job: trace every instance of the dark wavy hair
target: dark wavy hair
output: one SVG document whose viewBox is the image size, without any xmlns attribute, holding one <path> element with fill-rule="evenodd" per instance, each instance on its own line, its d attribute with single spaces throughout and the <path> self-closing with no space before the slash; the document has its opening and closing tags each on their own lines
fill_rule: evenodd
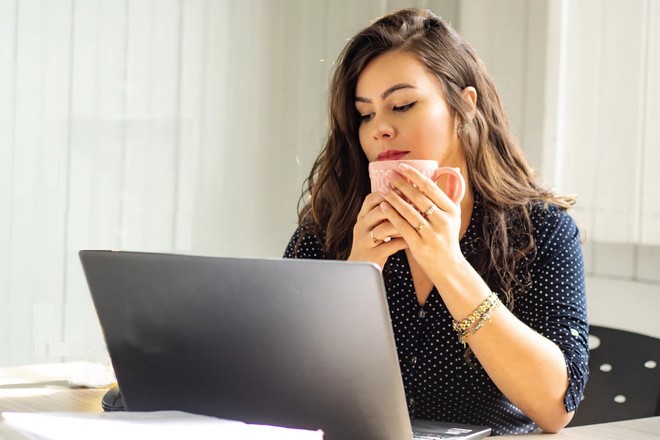
<svg viewBox="0 0 660 440">
<path fill-rule="evenodd" d="M 310 227 L 323 241 L 328 258 L 347 259 L 351 248 L 353 227 L 364 199 L 370 191 L 367 159 L 360 145 L 358 134 L 360 119 L 354 104 L 355 90 L 359 75 L 371 60 L 387 52 L 400 51 L 413 54 L 438 79 L 452 116 L 469 125 L 469 133 L 459 136 L 466 159 L 471 184 L 483 207 L 483 232 L 485 239 L 475 269 L 505 294 L 507 307 L 513 308 L 514 294 L 527 284 L 529 275 L 518 277 L 515 272 L 535 255 L 536 247 L 532 233 L 530 210 L 536 204 L 554 204 L 565 211 L 575 202 L 572 198 L 557 195 L 539 184 L 510 130 L 506 114 L 496 88 L 484 65 L 470 45 L 443 20 L 428 10 L 404 9 L 381 17 L 356 35 L 343 50 L 335 66 L 330 89 L 330 123 L 326 143 L 312 168 L 299 203 L 299 224 Z M 470 118 L 471 108 L 460 93 L 468 86 L 474 87 L 478 95 L 476 113 Z"/>
</svg>

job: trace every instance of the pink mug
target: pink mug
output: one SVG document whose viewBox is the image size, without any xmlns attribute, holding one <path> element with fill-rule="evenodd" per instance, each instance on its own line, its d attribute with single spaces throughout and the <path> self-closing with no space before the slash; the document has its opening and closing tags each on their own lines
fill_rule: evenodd
<svg viewBox="0 0 660 440">
<path fill-rule="evenodd" d="M 387 184 L 385 173 L 391 169 L 397 170 L 400 163 L 405 163 L 419 171 L 428 178 L 436 180 L 442 175 L 447 174 L 455 177 L 458 187 L 455 191 L 455 196 L 451 198 L 455 203 L 459 203 L 463 198 L 465 191 L 465 182 L 458 168 L 444 167 L 439 167 L 437 161 L 431 160 L 390 160 L 388 161 L 378 161 L 369 163 L 369 175 L 371 182 L 371 188 L 372 192 L 378 191 L 380 187 Z M 448 189 L 449 194 L 453 192 Z"/>
</svg>

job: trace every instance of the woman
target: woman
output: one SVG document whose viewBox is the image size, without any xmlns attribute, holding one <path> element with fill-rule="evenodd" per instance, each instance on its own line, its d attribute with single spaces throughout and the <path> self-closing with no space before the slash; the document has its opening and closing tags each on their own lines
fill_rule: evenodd
<svg viewBox="0 0 660 440">
<path fill-rule="evenodd" d="M 299 213 L 299 224 L 284 257 L 341 259 L 373 262 L 382 267 L 402 374 L 411 417 L 491 426 L 496 434 L 560 430 L 569 422 L 581 398 L 587 378 L 588 338 L 582 255 L 577 227 L 565 211 L 574 201 L 554 194 L 537 183 L 508 127 L 507 118 L 492 80 L 468 43 L 432 12 L 410 9 L 386 15 L 356 35 L 340 55 L 331 84 L 329 137 L 309 176 L 305 195 L 309 197 Z M 386 186 L 371 194 L 368 173 L 369 162 L 385 159 L 433 159 L 443 166 L 458 167 L 467 185 L 464 198 L 456 203 L 442 189 L 447 183 L 437 183 L 405 165 L 387 175 L 393 191 Z"/>
</svg>

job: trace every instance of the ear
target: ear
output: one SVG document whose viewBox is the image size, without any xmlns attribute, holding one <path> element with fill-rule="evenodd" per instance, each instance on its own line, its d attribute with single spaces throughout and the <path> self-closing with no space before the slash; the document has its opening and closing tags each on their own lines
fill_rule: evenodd
<svg viewBox="0 0 660 440">
<path fill-rule="evenodd" d="M 472 120 L 476 113 L 477 100 L 478 98 L 476 89 L 472 86 L 467 86 L 462 90 L 461 94 L 464 100 L 469 104 L 471 109 L 468 113 L 470 120 Z"/>
</svg>

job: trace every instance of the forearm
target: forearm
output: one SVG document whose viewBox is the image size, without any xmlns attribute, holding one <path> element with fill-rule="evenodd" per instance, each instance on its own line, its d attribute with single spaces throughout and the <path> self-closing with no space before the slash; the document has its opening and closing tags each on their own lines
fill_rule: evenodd
<svg viewBox="0 0 660 440">
<path fill-rule="evenodd" d="M 555 432 L 564 427 L 572 417 L 572 413 L 567 413 L 564 404 L 564 398 L 568 385 L 568 376 L 563 355 L 558 347 L 554 343 L 525 325 L 504 307 L 499 307 L 493 314 L 493 320 L 468 339 L 470 346 L 489 376 L 505 396 L 545 431 Z"/>
<path fill-rule="evenodd" d="M 502 393 L 545 431 L 553 432 L 563 428 L 570 420 L 573 413 L 567 413 L 564 404 L 564 398 L 568 385 L 568 377 L 564 356 L 555 344 L 523 323 L 504 307 L 499 305 L 491 314 L 492 320 L 488 322 L 476 333 L 468 337 L 467 342 L 485 370 Z M 445 271 L 435 277 L 434 282 L 450 312 L 457 321 L 463 320 L 491 294 L 487 285 L 471 266 L 467 263 L 458 265 L 455 270 Z"/>
</svg>

